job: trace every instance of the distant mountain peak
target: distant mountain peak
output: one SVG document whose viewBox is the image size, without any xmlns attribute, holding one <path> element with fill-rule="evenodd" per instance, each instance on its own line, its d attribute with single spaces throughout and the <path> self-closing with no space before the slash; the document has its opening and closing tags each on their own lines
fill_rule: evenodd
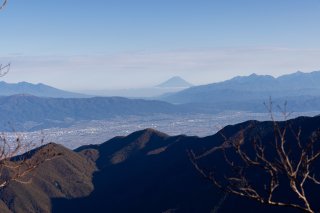
<svg viewBox="0 0 320 213">
<path fill-rule="evenodd" d="M 8 96 L 20 94 L 29 94 L 34 96 L 43 97 L 65 98 L 78 98 L 89 97 L 86 95 L 66 91 L 49 86 L 42 83 L 39 83 L 35 84 L 23 81 L 22 82 L 14 83 L 9 83 L 2 81 L 0 81 L 0 96 Z"/>
<path fill-rule="evenodd" d="M 178 76 L 175 76 L 162 83 L 156 86 L 158 87 L 165 88 L 169 88 L 178 87 L 185 88 L 193 86 L 193 85 L 182 78 Z"/>
<path fill-rule="evenodd" d="M 320 87 L 319 83 L 320 79 L 320 71 L 315 71 L 306 73 L 297 71 L 299 72 L 283 75 L 276 78 L 270 75 L 265 75 L 253 74 L 246 76 L 238 76 L 228 80 L 200 86 L 195 86 L 176 93 L 163 96 L 162 100 L 164 100 L 176 104 L 199 103 L 203 104 L 206 103 L 215 103 L 215 107 L 217 107 L 217 103 L 224 105 L 220 110 L 225 110 L 229 106 L 235 109 L 239 107 L 238 103 L 242 102 L 246 104 L 251 101 L 251 102 L 256 101 L 256 103 L 261 103 L 271 97 L 274 99 L 289 101 L 288 100 L 296 101 L 298 96 L 306 98 L 312 96 L 319 97 L 320 91 Z M 249 103 L 246 107 L 250 108 Z"/>
</svg>

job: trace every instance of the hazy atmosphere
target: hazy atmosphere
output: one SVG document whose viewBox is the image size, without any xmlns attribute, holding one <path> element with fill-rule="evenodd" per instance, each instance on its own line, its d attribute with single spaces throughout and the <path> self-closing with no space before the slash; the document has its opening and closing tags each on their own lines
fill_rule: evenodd
<svg viewBox="0 0 320 213">
<path fill-rule="evenodd" d="M 97 0 L 85 1 L 67 0 L 45 1 L 30 0 L 26 1 L 11 1 L 10 6 L 0 13 L 1 34 L 0 47 L 0 62 L 12 62 L 11 73 L 2 79 L 8 82 L 25 81 L 35 83 L 44 83 L 63 89 L 75 91 L 148 87 L 156 85 L 173 76 L 180 76 L 194 85 L 210 83 L 228 79 L 237 75 L 248 75 L 252 73 L 265 74 L 276 76 L 297 71 L 311 72 L 319 69 L 320 45 L 318 38 L 320 31 L 318 23 L 320 16 L 320 2 L 316 0 L 267 0 L 258 1 L 252 0 L 231 0 L 227 1 L 205 0 L 200 1 L 186 0 L 140 0 L 134 1 L 116 0 Z"/>
<path fill-rule="evenodd" d="M 241 212 L 278 213 L 320 213 L 320 173 L 320 0 L 67 0 L 0 0 L 0 213 L 210 213 L 237 213 Z"/>
</svg>

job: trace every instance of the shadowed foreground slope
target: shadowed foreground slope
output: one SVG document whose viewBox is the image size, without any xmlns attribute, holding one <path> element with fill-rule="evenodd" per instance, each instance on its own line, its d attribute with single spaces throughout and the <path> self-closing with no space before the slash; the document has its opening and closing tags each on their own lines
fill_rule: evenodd
<svg viewBox="0 0 320 213">
<path fill-rule="evenodd" d="M 91 153 L 97 150 L 99 154 L 94 156 L 99 170 L 94 174 L 93 183 L 96 189 L 87 197 L 73 200 L 59 199 L 53 200 L 53 212 L 89 212 L 94 206 L 94 212 L 209 212 L 215 210 L 222 212 L 235 212 L 239 210 L 257 212 L 296 212 L 292 209 L 284 207 L 268 207 L 246 199 L 230 196 L 225 197 L 223 193 L 201 177 L 191 164 L 186 150 L 192 150 L 197 153 L 201 153 L 223 143 L 224 139 L 222 134 L 228 138 L 237 135 L 239 131 L 245 130 L 249 139 L 258 133 L 267 141 L 272 140 L 273 136 L 273 122 L 263 122 L 249 121 L 235 126 L 228 126 L 215 135 L 203 138 L 182 136 L 171 137 L 151 129 L 136 132 L 126 137 L 119 137 L 99 146 L 89 146 L 81 147 L 76 151 L 87 152 L 87 157 L 92 157 Z M 301 126 L 302 132 L 302 137 L 307 138 L 320 127 L 320 117 L 308 118 L 303 117 L 288 121 L 297 132 Z M 208 154 L 200 161 L 201 165 L 209 169 L 214 167 L 223 173 L 225 165 L 223 156 L 219 153 L 215 155 Z M 280 196 L 287 196 L 286 191 L 282 191 Z M 255 128 L 248 129 L 248 125 Z M 256 180 L 259 182 L 259 176 Z"/>
<path fill-rule="evenodd" d="M 235 136 L 241 131 L 245 131 L 248 140 L 258 133 L 265 142 L 273 139 L 273 122 L 265 122 L 249 121 L 240 124 L 226 127 L 215 135 L 203 138 L 184 136 L 170 136 L 152 129 L 148 129 L 132 133 L 126 137 L 117 137 L 100 145 L 90 145 L 81 147 L 73 152 L 58 145 L 53 145 L 63 152 L 62 156 L 44 164 L 37 170 L 35 179 L 31 185 L 12 184 L 2 192 L 0 206 L 9 206 L 2 209 L 8 208 L 14 212 L 72 212 L 76 213 L 83 212 L 212 212 L 236 212 L 240 211 L 247 212 L 296 212 L 289 208 L 268 207 L 246 199 L 230 196 L 225 197 L 223 193 L 200 175 L 190 161 L 187 150 L 191 150 L 200 154 L 206 151 L 211 150 L 199 163 L 210 170 L 214 168 L 222 174 L 225 170 L 225 163 L 223 155 L 213 148 L 225 142 L 223 135 L 228 138 Z M 301 128 L 303 138 L 307 138 L 320 128 L 320 116 L 311 118 L 303 117 L 288 121 L 295 131 Z M 280 196 L 288 197 L 287 192 L 280 192 Z M 317 193 L 320 189 L 313 188 Z M 255 179 L 260 182 L 260 176 Z M 246 128 L 251 125 L 254 128 Z"/>
<path fill-rule="evenodd" d="M 30 178 L 32 178 L 30 183 L 26 184 L 15 182 L 10 183 L 9 185 L 0 192 L 0 212 L 28 213 L 29 212 L 51 212 L 51 198 L 69 198 L 87 196 L 93 189 L 92 178 L 92 174 L 96 169 L 95 164 L 86 158 L 60 145 L 50 143 L 39 149 L 49 149 L 54 151 L 52 152 L 60 153 L 61 155 L 51 160 L 45 162 L 36 169 Z M 33 157 L 42 150 L 37 150 L 31 155 Z"/>
</svg>

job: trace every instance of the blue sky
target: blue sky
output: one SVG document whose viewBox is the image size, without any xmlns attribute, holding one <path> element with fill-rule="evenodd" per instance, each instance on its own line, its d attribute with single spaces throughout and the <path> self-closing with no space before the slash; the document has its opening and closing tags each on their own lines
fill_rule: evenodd
<svg viewBox="0 0 320 213">
<path fill-rule="evenodd" d="M 320 69 L 319 61 L 320 53 L 320 1 L 316 0 L 179 0 L 59 0 L 52 1 L 43 0 L 9 0 L 7 7 L 0 14 L 1 37 L 0 42 L 0 63 L 12 62 L 12 71 L 2 79 L 11 82 L 25 81 L 45 83 L 62 88 L 72 90 L 123 88 L 151 86 L 177 74 L 196 85 L 224 80 L 236 75 L 247 75 L 252 73 L 278 75 L 302 70 L 308 72 Z"/>
</svg>

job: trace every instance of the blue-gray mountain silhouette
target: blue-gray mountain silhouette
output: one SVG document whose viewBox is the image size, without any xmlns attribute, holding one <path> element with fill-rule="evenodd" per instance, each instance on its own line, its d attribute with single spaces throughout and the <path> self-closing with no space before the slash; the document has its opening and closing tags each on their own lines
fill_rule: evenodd
<svg viewBox="0 0 320 213">
<path fill-rule="evenodd" d="M 104 97 L 82 98 L 47 98 L 28 95 L 14 95 L 10 96 L 0 97 L 0 130 L 11 131 L 13 126 L 15 130 L 36 130 L 46 128 L 69 125 L 74 121 L 85 120 L 102 120 L 112 118 L 118 116 L 122 116 L 139 115 L 137 116 L 152 115 L 158 113 L 164 114 L 183 113 L 186 109 L 185 107 L 181 107 L 165 102 L 161 101 L 137 99 L 130 99 L 119 97 Z M 31 129 L 24 129 L 23 124 L 28 121 L 39 123 Z"/>
<path fill-rule="evenodd" d="M 81 94 L 66 91 L 49 86 L 41 83 L 37 84 L 28 83 L 28 82 L 11 83 L 7 83 L 1 80 L 0 85 L 0 96 L 7 96 L 21 94 L 27 94 L 42 97 L 47 97 L 68 98 L 78 98 L 89 97 L 89 96 Z"/>
<path fill-rule="evenodd" d="M 192 87 L 176 93 L 161 97 L 161 99 L 173 103 L 227 103 L 231 104 L 240 103 L 244 104 L 247 102 L 251 104 L 253 102 L 259 103 L 266 100 L 270 97 L 274 99 L 288 100 L 291 99 L 298 99 L 302 96 L 306 97 L 316 97 L 320 96 L 320 71 L 314 71 L 316 72 L 306 73 L 298 72 L 291 74 L 281 76 L 277 78 L 267 75 L 261 75 L 253 74 L 249 76 L 239 76 L 226 81 L 205 85 Z"/>
<path fill-rule="evenodd" d="M 178 76 L 174 76 L 176 77 L 173 77 L 162 83 L 157 86 L 157 87 L 166 88 L 173 88 L 178 87 L 178 88 L 180 87 L 185 88 L 192 87 L 193 85 L 185 80 Z"/>
</svg>

